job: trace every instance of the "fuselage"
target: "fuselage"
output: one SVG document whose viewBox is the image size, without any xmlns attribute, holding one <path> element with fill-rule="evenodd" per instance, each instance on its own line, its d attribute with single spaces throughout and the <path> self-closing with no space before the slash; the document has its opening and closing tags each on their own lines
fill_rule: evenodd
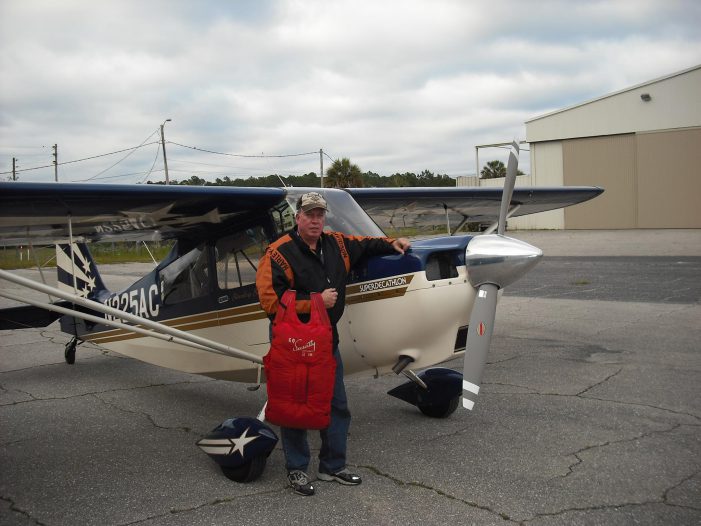
<svg viewBox="0 0 701 526">
<path fill-rule="evenodd" d="M 388 373 L 401 355 L 413 358 L 412 368 L 422 368 L 448 360 L 464 350 L 465 332 L 474 298 L 474 289 L 468 281 L 465 252 L 471 236 L 454 236 L 414 242 L 408 254 L 369 258 L 352 271 L 346 290 L 346 309 L 337 326 L 346 374 L 381 374 Z M 291 227 L 291 210 L 278 207 L 269 214 L 232 232 L 220 233 L 198 243 L 178 243 L 168 257 L 151 273 L 120 293 L 100 291 L 95 298 L 106 305 L 263 357 L 269 350 L 269 321 L 258 302 L 255 286 L 255 271 L 258 259 L 270 241 Z M 90 325 L 77 321 L 78 338 L 96 343 L 107 349 L 153 364 L 187 372 L 236 381 L 255 382 L 259 376 L 258 365 L 245 360 L 208 352 L 102 325 Z M 325 190 L 330 206 L 326 227 L 354 235 L 385 235 L 344 191 Z M 63 323 L 74 331 L 72 319 Z M 292 202 L 297 196 L 293 190 L 287 201 Z"/>
</svg>

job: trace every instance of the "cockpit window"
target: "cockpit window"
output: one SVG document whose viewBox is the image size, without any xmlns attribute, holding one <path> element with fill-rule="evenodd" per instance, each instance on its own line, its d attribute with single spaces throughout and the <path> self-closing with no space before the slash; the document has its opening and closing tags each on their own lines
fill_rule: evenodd
<svg viewBox="0 0 701 526">
<path fill-rule="evenodd" d="M 347 192 L 337 189 L 312 189 L 321 193 L 327 202 L 328 208 L 326 218 L 325 231 L 338 231 L 348 235 L 365 236 L 382 236 L 386 235 L 381 230 Z M 302 194 L 313 190 L 308 188 L 287 188 L 286 203 L 283 203 L 270 212 L 279 234 L 289 231 L 294 227 L 295 223 L 294 219 L 296 202 Z"/>
<path fill-rule="evenodd" d="M 216 248 L 216 259 L 217 277 L 219 288 L 223 290 L 232 289 L 254 284 L 258 262 L 267 249 L 268 241 L 261 226 L 257 226 L 217 240 Z"/>
</svg>

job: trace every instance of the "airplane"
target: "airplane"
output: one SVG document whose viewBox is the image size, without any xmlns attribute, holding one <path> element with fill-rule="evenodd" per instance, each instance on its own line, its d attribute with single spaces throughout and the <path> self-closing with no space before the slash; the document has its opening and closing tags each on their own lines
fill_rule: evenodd
<svg viewBox="0 0 701 526">
<path fill-rule="evenodd" d="M 515 187 L 519 149 L 516 140 L 511 147 L 504 188 L 264 188 L 0 182 L 0 243 L 4 245 L 56 245 L 57 288 L 0 269 L 0 278 L 49 296 L 47 303 L 0 289 L 0 297 L 28 304 L 0 310 L 0 330 L 45 326 L 59 319 L 61 330 L 73 337 L 64 349 L 65 362 L 74 364 L 77 344 L 88 341 L 117 353 L 160 366 L 219 379 L 249 383 L 254 390 L 265 381 L 262 358 L 269 350 L 269 321 L 258 301 L 255 285 L 256 264 L 270 242 L 294 228 L 295 203 L 300 195 L 311 190 L 321 192 L 329 205 L 325 228 L 351 235 L 385 236 L 383 229 L 446 222 L 449 235 L 414 240 L 408 253 L 367 258 L 351 273 L 346 290 L 347 306 L 338 326 L 345 375 L 403 374 L 409 380 L 387 393 L 412 404 L 428 417 L 447 418 L 461 405 L 471 411 L 479 391 L 494 324 L 497 300 L 503 289 L 531 269 L 543 257 L 541 249 L 504 235 L 507 218 L 561 208 L 592 199 L 604 191 L 598 187 Z M 219 464 L 225 476 L 240 483 L 258 479 L 277 440 L 274 430 L 265 424 L 265 405 L 257 417 L 230 417 L 196 444 Z M 123 291 L 108 291 L 89 250 L 88 243 L 117 241 L 174 241 L 171 252 L 150 272 Z M 490 224 L 484 234 L 458 234 L 467 223 Z M 463 373 L 437 365 L 464 355 Z"/>
</svg>

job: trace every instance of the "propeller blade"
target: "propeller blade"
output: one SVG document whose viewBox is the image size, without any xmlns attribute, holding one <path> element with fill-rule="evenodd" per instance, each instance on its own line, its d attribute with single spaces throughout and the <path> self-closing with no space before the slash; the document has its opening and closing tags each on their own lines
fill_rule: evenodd
<svg viewBox="0 0 701 526">
<path fill-rule="evenodd" d="M 463 393 L 462 404 L 467 410 L 472 410 L 476 398 L 478 394 L 490 344 L 495 318 L 498 289 L 497 285 L 486 283 L 478 286 L 475 302 L 470 316 L 464 361 L 463 384 Z"/>
<path fill-rule="evenodd" d="M 512 143 L 508 161 L 505 181 L 500 210 L 497 234 L 504 235 L 506 223 L 506 218 L 509 208 L 512 196 L 518 169 L 519 151 L 518 141 L 514 140 Z"/>
</svg>

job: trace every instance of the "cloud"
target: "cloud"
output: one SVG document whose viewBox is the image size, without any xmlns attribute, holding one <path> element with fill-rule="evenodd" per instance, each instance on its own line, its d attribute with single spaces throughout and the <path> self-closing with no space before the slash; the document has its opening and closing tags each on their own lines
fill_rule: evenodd
<svg viewBox="0 0 701 526">
<path fill-rule="evenodd" d="M 510 140 L 525 133 L 525 120 L 701 63 L 700 3 L 692 1 L 541 2 L 489 1 L 333 1 L 143 2 L 31 1 L 9 0 L 0 4 L 0 76 L 0 171 L 10 170 L 12 157 L 18 157 L 23 168 L 51 163 L 49 145 L 59 144 L 60 160 L 80 159 L 141 144 L 169 117 L 165 138 L 175 143 L 228 153 L 275 155 L 324 151 L 333 157 L 349 157 L 363 169 L 385 174 L 426 169 L 455 176 L 474 173 L 474 145 Z M 253 159 L 211 155 L 168 143 L 168 154 L 179 179 L 189 173 L 207 177 L 302 173 L 319 170 L 318 154 L 297 157 Z M 143 181 L 153 164 L 157 179 L 163 172 L 156 144 L 139 149 L 99 177 L 110 182 Z M 62 180 L 83 180 L 97 175 L 120 159 L 117 155 L 60 167 Z M 52 169 L 22 173 L 23 180 L 52 180 Z"/>
</svg>

